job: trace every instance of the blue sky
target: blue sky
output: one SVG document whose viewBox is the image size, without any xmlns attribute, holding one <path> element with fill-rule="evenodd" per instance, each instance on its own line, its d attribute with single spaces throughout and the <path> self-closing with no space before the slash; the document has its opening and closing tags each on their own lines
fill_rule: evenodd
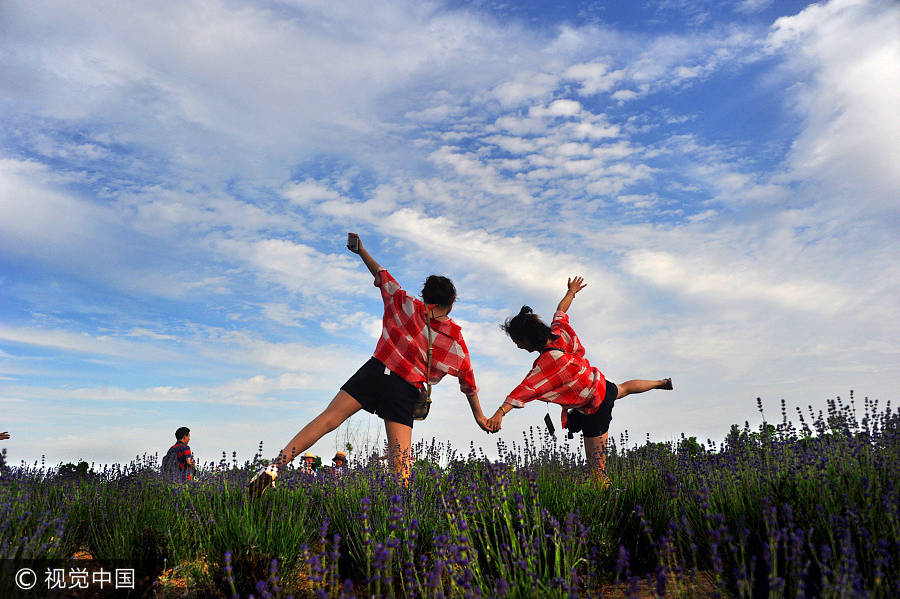
<svg viewBox="0 0 900 599">
<path fill-rule="evenodd" d="M 372 351 L 380 329 L 381 301 L 362 263 L 344 249 L 347 230 L 358 231 L 373 255 L 411 292 L 432 272 L 453 278 L 460 294 L 452 315 L 468 339 L 485 412 L 490 414 L 527 371 L 534 356 L 516 349 L 497 326 L 525 303 L 549 319 L 570 275 L 582 274 L 589 284 L 569 312 L 592 360 L 612 381 L 673 376 L 677 391 L 630 397 L 617 406 L 611 431 L 637 441 L 690 435 L 721 440 L 731 423 L 758 422 L 757 395 L 775 420 L 782 397 L 791 406 L 819 406 L 835 395 L 893 399 L 900 372 L 899 170 L 900 6 L 890 1 L 745 2 L 239 2 L 210 0 L 178 2 L 4 2 L 0 26 L 0 430 L 10 430 L 9 460 L 120 461 L 166 448 L 175 427 L 189 425 L 198 456 L 216 460 L 224 449 L 247 459 L 262 439 L 270 455 L 320 410 Z M 414 439 L 438 438 L 466 451 L 472 441 L 491 455 L 497 441 L 478 430 L 453 380 L 438 386 L 431 417 L 415 427 Z M 359 446 L 383 436 L 378 419 L 361 414 L 313 448 L 325 457 L 348 440 Z M 501 435 L 508 443 L 541 421 L 545 408 L 534 404 L 507 417 Z"/>
</svg>

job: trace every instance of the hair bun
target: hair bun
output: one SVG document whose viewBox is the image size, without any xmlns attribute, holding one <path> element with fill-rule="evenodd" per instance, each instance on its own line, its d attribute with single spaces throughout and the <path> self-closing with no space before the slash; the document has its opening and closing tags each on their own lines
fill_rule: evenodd
<svg viewBox="0 0 900 599">
<path fill-rule="evenodd" d="M 520 311 L 519 315 L 531 314 L 533 311 L 531 307 L 527 306 L 523 306 Z"/>
</svg>

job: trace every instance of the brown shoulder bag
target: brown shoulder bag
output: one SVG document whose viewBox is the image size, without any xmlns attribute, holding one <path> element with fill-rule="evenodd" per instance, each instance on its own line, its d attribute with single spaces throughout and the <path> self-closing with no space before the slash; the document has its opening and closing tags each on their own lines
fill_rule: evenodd
<svg viewBox="0 0 900 599">
<path fill-rule="evenodd" d="M 425 317 L 428 336 L 427 335 L 428 343 L 425 384 L 418 391 L 418 398 L 413 407 L 413 420 L 424 420 L 429 414 L 431 402 L 431 392 L 432 386 L 430 382 L 430 370 L 433 353 L 433 348 L 432 333 L 430 325 L 431 314 L 429 310 Z"/>
</svg>

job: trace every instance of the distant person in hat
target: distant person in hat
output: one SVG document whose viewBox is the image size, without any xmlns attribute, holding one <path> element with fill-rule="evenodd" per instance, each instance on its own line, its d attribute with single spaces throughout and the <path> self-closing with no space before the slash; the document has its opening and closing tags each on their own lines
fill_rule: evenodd
<svg viewBox="0 0 900 599">
<path fill-rule="evenodd" d="M 342 476 L 347 470 L 347 460 L 346 453 L 342 451 L 337 451 L 332 459 L 332 465 L 326 469 L 326 472 L 336 477 Z"/>
<path fill-rule="evenodd" d="M 311 472 L 315 472 L 315 463 L 317 456 L 311 452 L 307 451 L 302 456 L 302 462 L 303 460 L 302 468 L 304 471 Z"/>
</svg>

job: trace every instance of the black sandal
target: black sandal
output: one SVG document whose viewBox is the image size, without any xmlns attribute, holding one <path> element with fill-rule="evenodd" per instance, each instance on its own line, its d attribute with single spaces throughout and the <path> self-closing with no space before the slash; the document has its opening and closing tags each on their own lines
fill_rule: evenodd
<svg viewBox="0 0 900 599">
<path fill-rule="evenodd" d="M 664 384 L 661 388 L 661 389 L 666 390 L 673 390 L 672 378 L 665 378 L 667 379 L 663 379 L 664 383 Z"/>
</svg>

